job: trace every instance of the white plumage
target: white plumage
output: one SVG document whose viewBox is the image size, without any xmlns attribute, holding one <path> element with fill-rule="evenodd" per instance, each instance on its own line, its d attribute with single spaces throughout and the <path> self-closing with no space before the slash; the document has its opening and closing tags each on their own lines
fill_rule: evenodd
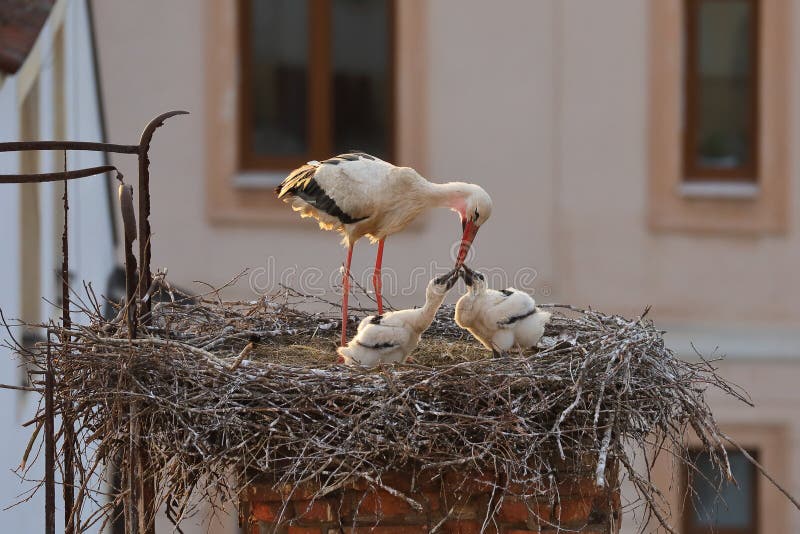
<svg viewBox="0 0 800 534">
<path fill-rule="evenodd" d="M 433 207 L 445 207 L 458 212 L 464 223 L 471 221 L 477 228 L 491 216 L 492 205 L 490 196 L 479 186 L 462 182 L 436 183 L 429 182 L 410 167 L 398 167 L 380 159 L 363 153 L 341 154 L 322 162 L 312 161 L 293 171 L 276 190 L 278 197 L 290 203 L 302 216 L 316 218 L 321 228 L 342 233 L 345 246 L 353 245 L 360 238 L 366 236 L 374 243 L 394 233 L 400 232 L 421 213 Z"/>
<path fill-rule="evenodd" d="M 343 276 L 342 345 L 346 343 L 347 301 L 349 290 L 349 274 L 353 245 L 363 236 L 379 244 L 373 280 L 379 314 L 383 312 L 380 279 L 384 240 L 387 236 L 401 231 L 424 211 L 433 207 L 445 207 L 457 212 L 461 219 L 463 232 L 455 269 L 461 266 L 480 226 L 490 217 L 492 209 L 491 198 L 480 186 L 463 182 L 433 183 L 426 180 L 412 168 L 396 166 L 365 153 L 355 152 L 320 161 L 312 161 L 294 170 L 276 189 L 277 197 L 287 202 L 304 217 L 314 217 L 322 229 L 336 231 L 343 235 L 343 244 L 349 248 Z"/>
<path fill-rule="evenodd" d="M 527 293 L 511 288 L 500 291 L 489 289 L 484 276 L 464 266 L 464 278 L 469 290 L 457 302 L 455 310 L 455 321 L 461 327 L 466 329 L 487 348 L 493 351 L 494 355 L 503 355 L 512 348 L 525 349 L 535 346 L 544 333 L 544 328 L 552 315 L 548 312 L 538 309 L 534 299 Z"/>
<path fill-rule="evenodd" d="M 356 335 L 347 346 L 337 348 L 337 352 L 345 364 L 371 367 L 384 363 L 405 362 L 418 344 L 422 334 L 431 324 L 447 293 L 457 279 L 457 270 L 430 281 L 426 290 L 426 301 L 423 307 L 419 308 L 394 311 L 382 315 L 368 316 L 361 321 Z"/>
</svg>

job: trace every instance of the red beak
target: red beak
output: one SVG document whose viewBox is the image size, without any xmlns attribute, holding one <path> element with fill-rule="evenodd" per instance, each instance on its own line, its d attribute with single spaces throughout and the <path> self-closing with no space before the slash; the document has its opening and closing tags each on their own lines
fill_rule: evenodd
<svg viewBox="0 0 800 534">
<path fill-rule="evenodd" d="M 455 266 L 456 270 L 461 268 L 466 258 L 467 254 L 478 231 L 479 227 L 469 220 L 465 224 L 460 247 Z"/>
</svg>

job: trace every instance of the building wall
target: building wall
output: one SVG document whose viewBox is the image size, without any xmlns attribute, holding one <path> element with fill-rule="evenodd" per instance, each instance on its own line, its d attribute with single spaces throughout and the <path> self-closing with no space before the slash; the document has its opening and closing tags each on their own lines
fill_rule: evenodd
<svg viewBox="0 0 800 534">
<path fill-rule="evenodd" d="M 653 317 L 670 332 L 669 341 L 683 355 L 693 358 L 692 339 L 704 353 L 730 353 L 734 359 L 725 367 L 752 395 L 759 408 L 738 410 L 713 397 L 723 425 L 767 421 L 785 426 L 786 450 L 794 450 L 800 423 L 790 413 L 797 400 L 789 397 L 792 385 L 777 380 L 797 376 L 800 285 L 793 283 L 800 258 L 797 133 L 800 121 L 794 101 L 785 111 L 790 123 L 791 160 L 788 229 L 778 234 L 732 234 L 653 231 L 648 224 L 649 9 L 642 0 L 536 0 L 438 0 L 411 4 L 422 12 L 425 49 L 421 114 L 425 160 L 420 170 L 436 182 L 455 179 L 483 183 L 496 202 L 492 219 L 479 234 L 473 266 L 498 267 L 511 274 L 533 268 L 537 277 L 525 287 L 543 301 L 563 301 L 631 315 L 651 304 Z M 206 75 L 214 76 L 205 35 L 212 1 L 176 0 L 172 2 L 110 0 L 97 3 L 102 69 L 111 140 L 125 143 L 153 116 L 168 109 L 188 109 L 192 115 L 175 119 L 157 133 L 152 152 L 153 190 L 154 266 L 169 266 L 172 279 L 189 288 L 195 279 L 221 285 L 244 267 L 283 269 L 317 267 L 334 277 L 345 256 L 336 236 L 320 232 L 313 223 L 296 219 L 291 213 L 265 224 L 212 222 L 207 213 L 205 151 L 230 150 L 225 138 L 206 145 L 209 111 L 206 107 Z M 419 228 L 388 239 L 384 264 L 406 281 L 417 266 L 450 265 L 450 245 L 459 236 L 455 215 L 443 211 L 431 214 Z M 800 77 L 800 40 L 790 38 L 791 95 Z M 362 243 L 354 255 L 355 273 L 368 273 L 375 249 Z M 800 494 L 799 455 L 791 453 L 788 486 Z M 800 32 L 800 8 L 791 1 L 792 36 Z M 232 107 L 236 76 L 223 80 Z M 419 302 L 420 294 L 388 299 L 399 304 Z M 246 283 L 233 293 L 245 297 L 253 295 Z M 791 514 L 794 532 L 800 529 L 797 512 Z M 133 163 L 118 161 L 132 175 Z"/>
<path fill-rule="evenodd" d="M 478 238 L 475 265 L 501 267 L 510 271 L 531 266 L 540 273 L 535 286 L 545 296 L 634 313 L 648 303 L 663 320 L 797 324 L 800 312 L 793 304 L 799 290 L 785 284 L 800 256 L 795 217 L 785 234 L 744 236 L 652 232 L 647 223 L 648 10 L 645 2 L 618 0 L 589 5 L 579 1 L 549 2 L 503 0 L 503 9 L 475 0 L 441 0 L 421 5 L 426 14 L 427 68 L 427 176 L 438 181 L 461 179 L 483 183 L 495 200 L 496 210 Z M 203 142 L 208 113 L 204 106 L 204 41 L 202 31 L 176 33 L 176 27 L 203 28 L 205 12 L 196 3 L 185 0 L 170 3 L 110 1 L 97 6 L 110 135 L 116 141 L 128 141 L 152 116 L 166 109 L 188 109 L 193 115 L 179 118 L 157 133 L 153 149 L 155 254 L 156 263 L 171 267 L 174 279 L 187 283 L 197 279 L 220 283 L 243 268 L 263 266 L 267 256 L 279 249 L 277 268 L 293 265 L 337 269 L 344 255 L 335 236 L 321 233 L 311 221 L 228 225 L 211 222 L 205 211 L 204 151 L 223 149 L 224 140 L 208 148 Z M 453 215 L 443 211 L 430 217 L 421 231 L 392 237 L 387 243 L 386 265 L 408 275 L 412 268 L 432 260 L 448 264 L 449 244 L 459 236 Z M 366 269 L 374 251 L 362 245 L 355 262 Z M 118 160 L 132 174 L 134 163 Z M 792 188 L 792 208 L 799 202 Z"/>
<path fill-rule="evenodd" d="M 67 138 L 88 141 L 100 141 L 100 125 L 91 60 L 87 15 L 84 0 L 62 0 L 56 4 L 30 56 L 17 74 L 0 79 L 0 142 L 15 141 L 26 135 L 37 139 Z M 0 185 L 0 237 L 5 257 L 0 263 L 0 307 L 9 321 L 23 316 L 23 300 L 32 302 L 29 320 L 41 322 L 61 316 L 61 311 L 41 299 L 57 302 L 62 291 L 56 272 L 60 273 L 61 213 L 62 183 L 31 185 L 30 203 L 38 206 L 38 220 L 22 212 L 21 185 Z M 4 532 L 41 531 L 44 527 L 44 494 L 40 491 L 32 500 L 6 510 L 35 485 L 21 480 L 12 472 L 19 464 L 33 428 L 19 426 L 33 417 L 38 404 L 35 394 L 0 389 L 0 426 L 4 439 L 0 452 L 0 516 Z M 70 183 L 70 267 L 75 281 L 91 283 L 99 296 L 106 291 L 107 280 L 115 260 L 105 183 L 102 176 Z M 24 157 L 19 153 L 0 153 L 0 174 L 13 174 L 21 172 L 51 172 L 63 169 L 63 155 L 58 153 L 31 153 Z M 39 261 L 30 267 L 38 270 L 39 289 L 33 294 L 22 295 L 20 252 L 24 245 L 35 246 Z M 0 351 L 0 384 L 21 384 L 20 362 L 3 347 Z M 101 165 L 99 154 L 70 154 L 67 161 L 70 169 Z M 32 480 L 44 478 L 42 458 L 29 474 Z M 38 236 L 20 226 L 23 222 L 38 223 Z M 23 104 L 32 91 L 39 91 L 26 108 Z M 73 287 L 78 294 L 83 294 L 79 283 Z M 56 71 L 63 67 L 64 80 Z M 62 525 L 63 513 L 56 517 Z"/>
</svg>

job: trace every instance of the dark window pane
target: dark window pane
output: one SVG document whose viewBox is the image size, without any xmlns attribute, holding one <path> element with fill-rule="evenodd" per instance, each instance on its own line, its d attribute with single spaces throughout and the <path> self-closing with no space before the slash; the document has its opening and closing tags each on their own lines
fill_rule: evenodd
<svg viewBox="0 0 800 534">
<path fill-rule="evenodd" d="M 390 0 L 332 0 L 332 79 L 333 131 L 335 152 L 357 149 L 385 157 L 390 156 L 391 89 Z"/>
<path fill-rule="evenodd" d="M 722 474 L 712 463 L 708 454 L 702 453 L 695 458 L 698 471 L 690 474 L 691 484 L 693 492 L 691 512 L 691 525 L 703 528 L 715 528 L 740 529 L 744 532 L 750 532 L 755 526 L 753 505 L 755 501 L 755 473 L 753 467 L 743 454 L 736 452 L 728 452 L 733 475 L 740 487 L 725 482 Z"/>
<path fill-rule="evenodd" d="M 250 79 L 249 98 L 251 103 L 252 131 L 252 151 L 260 155 L 300 155 L 307 152 L 307 109 L 309 48 L 308 27 L 308 0 L 250 0 L 250 7 L 250 30 L 251 64 L 242 66 L 247 70 Z"/>
<path fill-rule="evenodd" d="M 754 35 L 754 5 L 748 0 L 701 0 L 696 16 L 696 64 L 695 141 L 695 164 L 696 168 L 731 169 L 742 168 L 753 164 L 753 109 L 754 101 L 752 89 L 755 84 L 752 51 Z"/>
</svg>

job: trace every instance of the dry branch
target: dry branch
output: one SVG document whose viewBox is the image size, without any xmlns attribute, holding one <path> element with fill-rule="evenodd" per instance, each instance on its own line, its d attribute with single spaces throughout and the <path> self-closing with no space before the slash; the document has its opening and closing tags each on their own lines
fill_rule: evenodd
<svg viewBox="0 0 800 534">
<path fill-rule="evenodd" d="M 419 506 L 413 498 L 383 482 L 382 474 L 404 469 L 425 477 L 452 470 L 499 474 L 497 495 L 558 497 L 558 482 L 576 471 L 592 473 L 598 484 L 615 486 L 617 465 L 631 479 L 643 502 L 668 531 L 669 510 L 647 474 L 633 469 L 636 447 L 649 458 L 654 442 L 686 462 L 693 461 L 684 440 L 688 430 L 695 430 L 714 462 L 726 473 L 730 471 L 721 433 L 705 400 L 706 388 L 715 387 L 747 403 L 747 397 L 719 376 L 711 363 L 679 360 L 665 345 L 662 334 L 647 318 L 630 319 L 572 307 L 556 311 L 538 351 L 495 360 L 452 322 L 452 307 L 444 306 L 413 357 L 417 363 L 362 370 L 334 364 L 338 309 L 319 314 L 299 310 L 310 298 L 290 290 L 251 302 L 223 302 L 217 289 L 192 299 L 176 298 L 163 276 L 153 278 L 172 298 L 153 304 L 150 325 L 137 325 L 144 337 L 129 339 L 124 321 L 106 321 L 91 309 L 83 310 L 91 323 L 54 331 L 53 354 L 69 354 L 52 362 L 56 374 L 54 410 L 59 414 L 69 400 L 78 437 L 76 463 L 83 474 L 80 498 L 92 492 L 91 483 L 99 484 L 106 466 L 127 457 L 133 427 L 153 468 L 147 474 L 157 481 L 156 508 L 166 505 L 176 517 L 188 516 L 199 497 L 221 505 L 255 480 L 271 480 L 276 490 L 313 481 L 321 498 L 359 480 Z M 32 351 L 37 373 L 46 366 L 46 351 Z M 106 505 L 106 513 L 124 499 L 125 483 Z M 34 421 L 39 427 L 45 416 L 42 410 Z"/>
</svg>

